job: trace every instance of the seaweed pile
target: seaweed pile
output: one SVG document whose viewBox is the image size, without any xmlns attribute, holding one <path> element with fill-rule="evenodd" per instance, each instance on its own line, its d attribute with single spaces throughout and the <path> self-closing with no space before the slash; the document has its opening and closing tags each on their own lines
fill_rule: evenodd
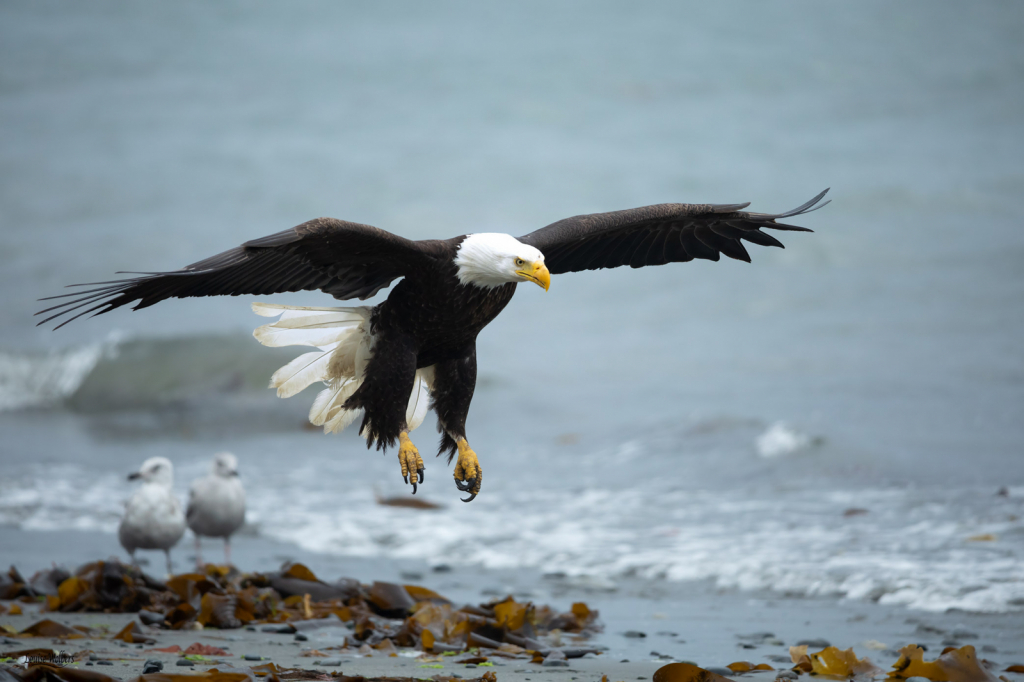
<svg viewBox="0 0 1024 682">
<path fill-rule="evenodd" d="M 279 632 L 294 632 L 321 624 L 345 624 L 352 633 L 345 638 L 345 647 L 411 647 L 438 654 L 482 647 L 511 656 L 547 657 L 555 649 L 567 658 L 580 657 L 595 649 L 561 647 L 563 634 L 579 643 L 601 629 L 597 612 L 580 601 L 562 614 L 548 607 L 515 601 L 511 596 L 482 604 L 457 607 L 441 595 L 423 586 L 376 582 L 368 585 L 347 577 L 333 582 L 322 581 L 307 567 L 298 563 L 286 565 L 279 572 L 243 574 L 232 567 L 207 565 L 205 573 L 175 574 L 164 583 L 127 564 L 98 561 L 83 566 L 72 574 L 59 568 L 38 573 L 27 581 L 14 569 L 0 579 L 0 599 L 44 600 L 46 612 L 74 612 L 136 613 L 143 624 L 171 630 L 212 628 L 225 629 L 259 626 Z M 7 636 L 47 636 L 73 639 L 90 635 L 48 620 Z M 152 642 L 134 620 L 114 638 L 131 643 Z"/>
</svg>

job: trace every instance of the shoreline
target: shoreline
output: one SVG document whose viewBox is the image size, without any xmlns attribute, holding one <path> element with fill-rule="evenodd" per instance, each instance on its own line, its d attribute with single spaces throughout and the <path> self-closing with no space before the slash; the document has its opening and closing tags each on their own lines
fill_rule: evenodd
<svg viewBox="0 0 1024 682">
<path fill-rule="evenodd" d="M 910 643 L 927 646 L 926 658 L 934 658 L 947 646 L 975 645 L 980 657 L 994 661 L 999 669 L 1024 662 L 1024 620 L 1019 613 L 984 614 L 963 612 L 929 613 L 876 604 L 823 598 L 787 598 L 783 595 L 716 590 L 712 584 L 626 579 L 611 583 L 517 570 L 497 571 L 457 565 L 438 571 L 419 561 L 322 555 L 257 537 L 241 536 L 233 544 L 234 559 L 247 571 L 276 571 L 285 560 L 303 562 L 325 581 L 348 577 L 367 583 L 378 581 L 419 584 L 444 595 L 457 605 L 474 604 L 507 595 L 564 610 L 578 600 L 599 611 L 604 630 L 585 644 L 607 649 L 598 658 L 572 659 L 569 668 L 549 669 L 514 661 L 494 669 L 516 681 L 544 673 L 544 679 L 564 679 L 563 670 L 575 671 L 580 679 L 598 679 L 605 674 L 615 680 L 649 679 L 655 670 L 671 661 L 691 661 L 703 667 L 722 668 L 733 662 L 767 663 L 778 670 L 790 668 L 788 647 L 805 640 L 823 640 L 842 649 L 850 648 L 885 670 L 898 658 L 897 650 Z M 4 559 L 29 577 L 35 571 L 59 563 L 73 570 L 84 563 L 114 555 L 124 560 L 113 534 L 70 531 L 30 532 L 0 527 L 0 545 L 10 549 Z M 268 646 L 277 665 L 308 667 L 312 659 L 299 656 L 302 648 L 292 637 L 244 630 L 156 631 L 157 646 L 232 643 L 242 655 Z M 133 614 L 39 613 L 31 604 L 23 616 L 0 615 L 0 623 L 20 630 L 45 617 L 67 625 L 103 623 L 115 632 L 134 618 Z M 345 675 L 417 675 L 408 657 L 365 657 L 346 654 Z M 52 644 L 49 638 L 8 640 L 6 649 Z M 190 544 L 176 551 L 175 571 L 189 571 Z M 220 549 L 212 543 L 204 543 L 204 555 L 212 559 Z M 150 566 L 162 565 L 161 553 L 152 553 Z M 142 672 L 128 666 L 122 672 Z M 423 669 L 433 675 L 440 669 Z"/>
</svg>

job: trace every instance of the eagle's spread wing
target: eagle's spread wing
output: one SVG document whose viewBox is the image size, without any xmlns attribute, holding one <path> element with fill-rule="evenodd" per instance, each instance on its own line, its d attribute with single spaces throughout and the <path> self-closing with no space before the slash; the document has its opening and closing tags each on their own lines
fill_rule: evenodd
<svg viewBox="0 0 1024 682">
<path fill-rule="evenodd" d="M 720 252 L 732 258 L 749 262 L 750 258 L 741 240 L 765 246 L 784 246 L 773 237 L 760 231 L 762 227 L 793 231 L 812 231 L 805 228 L 779 223 L 775 221 L 807 213 L 828 204 L 820 202 L 828 189 L 794 210 L 778 214 L 762 214 L 741 211 L 750 204 L 662 204 L 606 213 L 582 215 L 564 219 L 519 238 L 522 242 L 543 251 L 546 266 L 552 274 L 617 267 L 627 265 L 636 268 L 673 262 L 684 262 L 699 258 L 718 261 Z"/>
<path fill-rule="evenodd" d="M 86 314 L 101 314 L 136 301 L 135 309 L 145 308 L 165 299 L 220 295 L 265 294 L 319 289 L 339 299 L 369 298 L 417 265 L 430 258 L 427 249 L 422 245 L 374 227 L 327 218 L 319 218 L 281 232 L 248 242 L 238 247 L 172 272 L 140 273 L 140 277 L 95 283 L 96 288 L 55 297 L 70 299 L 36 314 L 54 313 L 38 324 L 78 311 L 57 327 Z"/>
</svg>

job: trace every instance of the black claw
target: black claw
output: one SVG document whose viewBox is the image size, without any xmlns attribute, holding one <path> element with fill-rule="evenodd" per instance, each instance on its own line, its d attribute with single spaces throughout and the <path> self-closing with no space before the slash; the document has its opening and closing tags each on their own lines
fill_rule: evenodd
<svg viewBox="0 0 1024 682">
<path fill-rule="evenodd" d="M 471 487 L 468 482 L 463 482 L 455 479 L 455 483 L 458 489 L 465 492 L 470 491 Z"/>
<path fill-rule="evenodd" d="M 417 471 L 419 476 L 420 482 L 425 482 L 424 472 L 424 468 L 419 468 Z"/>
<path fill-rule="evenodd" d="M 404 481 L 407 485 L 409 481 L 407 475 L 403 475 L 403 476 Z"/>
<path fill-rule="evenodd" d="M 473 501 L 476 497 L 477 495 L 478 494 L 474 492 L 473 494 L 472 492 L 468 498 L 461 499 L 461 502 L 462 501 L 466 503 Z"/>
<path fill-rule="evenodd" d="M 413 482 L 415 483 L 412 484 L 413 488 L 412 494 L 415 495 L 417 491 L 417 483 Z"/>
</svg>

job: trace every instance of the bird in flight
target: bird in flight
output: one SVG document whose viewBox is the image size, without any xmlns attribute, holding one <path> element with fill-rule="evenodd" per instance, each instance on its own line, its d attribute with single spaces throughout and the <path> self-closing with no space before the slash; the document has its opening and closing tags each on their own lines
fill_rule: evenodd
<svg viewBox="0 0 1024 682">
<path fill-rule="evenodd" d="M 443 240 L 412 241 L 372 226 L 321 217 L 170 272 L 132 273 L 132 278 L 70 286 L 95 287 L 45 299 L 68 299 L 36 314 L 52 313 L 39 324 L 63 318 L 57 328 L 86 314 L 98 315 L 137 301 L 133 309 L 145 308 L 166 299 L 226 295 L 260 295 L 318 289 L 340 300 L 367 299 L 400 279 L 383 302 L 373 307 L 315 308 L 253 303 L 254 312 L 278 320 L 257 329 L 253 336 L 267 346 L 303 345 L 317 348 L 278 369 L 270 381 L 280 397 L 288 397 L 319 381 L 327 385 L 314 400 L 309 420 L 329 432 L 341 431 L 362 413 L 360 432 L 369 446 L 386 449 L 397 444 L 401 473 L 414 492 L 424 479 L 424 462 L 408 434 L 422 422 L 429 406 L 435 412 L 441 437 L 438 456 L 458 457 L 454 471 L 455 485 L 473 500 L 480 491 L 483 475 L 479 459 L 466 440 L 466 422 L 476 383 L 476 337 L 509 304 L 518 283 L 530 282 L 549 290 L 551 275 L 629 265 L 634 268 L 703 259 L 718 261 L 721 253 L 736 260 L 751 261 L 743 242 L 766 246 L 784 246 L 760 228 L 811 232 L 779 221 L 821 209 L 827 189 L 803 205 L 781 214 L 744 212 L 748 204 L 664 204 L 567 218 L 517 238 L 501 233 L 476 233 Z"/>
</svg>

